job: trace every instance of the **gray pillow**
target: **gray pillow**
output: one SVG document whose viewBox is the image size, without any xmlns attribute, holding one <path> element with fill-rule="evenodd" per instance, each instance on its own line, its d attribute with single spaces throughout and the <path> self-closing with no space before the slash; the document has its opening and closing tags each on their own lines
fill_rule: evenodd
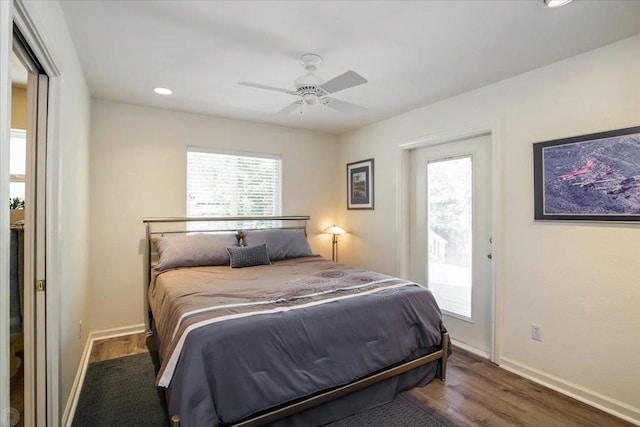
<svg viewBox="0 0 640 427">
<path fill-rule="evenodd" d="M 230 264 L 231 268 L 238 268 L 255 266 L 260 265 L 266 265 L 271 264 L 268 254 L 266 242 L 261 244 L 253 246 L 246 246 L 242 247 L 238 246 L 234 246 L 226 248 L 230 258 Z"/>
<path fill-rule="evenodd" d="M 155 244 L 159 257 L 159 261 L 156 266 L 156 270 L 161 271 L 173 268 L 184 267 L 206 266 L 229 265 L 230 261 L 226 248 L 230 246 L 238 246 L 238 238 L 236 233 L 228 233 L 202 234 L 193 235 L 159 238 L 155 240 Z"/>
<path fill-rule="evenodd" d="M 279 260 L 289 258 L 294 258 L 312 256 L 313 254 L 304 234 L 304 233 L 293 230 L 272 229 L 274 230 L 243 230 L 238 233 L 242 240 L 245 246 L 251 246 L 263 243 L 267 243 L 268 254 L 271 261 Z"/>
</svg>

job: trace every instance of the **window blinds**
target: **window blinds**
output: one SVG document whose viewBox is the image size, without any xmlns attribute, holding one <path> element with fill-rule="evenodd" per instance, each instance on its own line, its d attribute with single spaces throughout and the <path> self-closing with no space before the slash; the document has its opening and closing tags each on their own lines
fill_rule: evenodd
<svg viewBox="0 0 640 427">
<path fill-rule="evenodd" d="M 228 153 L 208 151 L 201 148 L 189 147 L 187 153 L 187 216 L 273 216 L 281 215 L 281 157 L 277 155 L 267 155 L 240 153 Z"/>
</svg>

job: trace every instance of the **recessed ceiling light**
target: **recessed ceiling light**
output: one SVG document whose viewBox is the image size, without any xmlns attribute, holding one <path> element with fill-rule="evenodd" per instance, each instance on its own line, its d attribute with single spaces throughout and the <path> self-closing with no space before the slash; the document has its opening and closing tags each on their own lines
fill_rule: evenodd
<svg viewBox="0 0 640 427">
<path fill-rule="evenodd" d="M 164 95 L 168 95 L 172 94 L 172 91 L 170 89 L 158 87 L 154 89 L 154 92 L 158 94 Z"/>
<path fill-rule="evenodd" d="M 550 8 L 555 8 L 564 6 L 571 2 L 573 0 L 545 0 L 543 1 L 546 6 Z"/>
</svg>

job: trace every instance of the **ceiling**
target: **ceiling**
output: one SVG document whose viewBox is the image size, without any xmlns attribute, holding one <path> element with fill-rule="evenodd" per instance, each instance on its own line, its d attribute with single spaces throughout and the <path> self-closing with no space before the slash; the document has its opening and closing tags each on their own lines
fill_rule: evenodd
<svg viewBox="0 0 640 427">
<path fill-rule="evenodd" d="M 640 33 L 640 0 L 575 1 L 555 10 L 543 7 L 539 0 L 509 1 L 169 1 L 66 1 L 61 4 L 92 95 L 97 98 L 198 113 L 311 129 L 338 134 L 517 75 Z M 240 86 L 238 82 L 247 81 L 294 90 L 294 79 L 305 73 L 298 59 L 303 53 L 315 53 L 324 57 L 317 74 L 328 80 L 348 70 L 354 70 L 366 78 L 369 83 L 338 92 L 335 98 L 368 107 L 361 115 L 347 115 L 316 105 L 286 116 L 273 114 L 297 99 L 293 95 Z M 163 96 L 153 93 L 155 86 L 173 89 L 173 96 Z"/>
</svg>

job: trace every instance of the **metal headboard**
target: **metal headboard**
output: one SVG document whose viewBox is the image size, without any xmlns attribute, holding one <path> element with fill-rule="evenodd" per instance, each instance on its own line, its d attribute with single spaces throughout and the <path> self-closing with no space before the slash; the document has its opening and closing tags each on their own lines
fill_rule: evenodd
<svg viewBox="0 0 640 427">
<path fill-rule="evenodd" d="M 144 217 L 142 221 L 146 228 L 146 254 L 145 277 L 146 283 L 144 297 L 146 310 L 149 310 L 147 292 L 151 281 L 152 251 L 152 237 L 171 234 L 206 233 L 236 231 L 242 229 L 288 229 L 301 231 L 307 237 L 307 223 L 311 216 L 239 216 L 237 217 Z M 188 223 L 212 224 L 209 228 L 189 228 Z M 148 312 L 145 316 L 146 329 L 150 330 Z M 226 223 L 230 226 L 218 226 Z"/>
</svg>

